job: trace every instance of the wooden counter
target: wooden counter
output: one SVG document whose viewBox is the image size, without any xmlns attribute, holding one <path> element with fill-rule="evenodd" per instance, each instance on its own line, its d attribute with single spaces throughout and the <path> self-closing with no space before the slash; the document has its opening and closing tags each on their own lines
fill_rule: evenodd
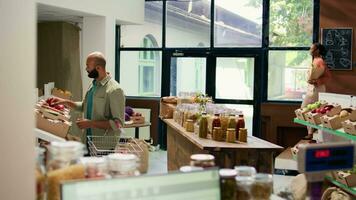
<svg viewBox="0 0 356 200">
<path fill-rule="evenodd" d="M 252 136 L 248 136 L 248 143 L 233 143 L 219 142 L 208 139 L 199 138 L 196 134 L 188 132 L 181 126 L 172 119 L 162 119 L 167 125 L 167 144 L 168 166 L 168 170 L 178 170 L 180 166 L 189 165 L 190 161 L 190 155 L 198 153 L 208 153 L 214 155 L 216 159 L 215 161 L 217 166 L 231 168 L 237 165 L 248 165 L 256 167 L 257 171 L 260 172 L 273 173 L 273 153 L 282 149 L 282 147 Z"/>
</svg>

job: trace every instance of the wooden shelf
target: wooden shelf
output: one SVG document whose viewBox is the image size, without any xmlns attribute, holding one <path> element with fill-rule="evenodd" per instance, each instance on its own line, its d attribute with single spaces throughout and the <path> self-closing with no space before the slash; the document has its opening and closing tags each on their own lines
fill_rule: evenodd
<svg viewBox="0 0 356 200">
<path fill-rule="evenodd" d="M 306 121 L 295 118 L 294 121 L 296 123 L 307 126 L 317 129 L 321 130 L 328 133 L 341 137 L 345 138 L 349 140 L 356 141 L 356 136 L 354 135 L 348 134 L 344 132 L 342 128 L 340 129 L 335 130 L 324 127 L 319 125 L 315 125 L 310 123 Z"/>
</svg>

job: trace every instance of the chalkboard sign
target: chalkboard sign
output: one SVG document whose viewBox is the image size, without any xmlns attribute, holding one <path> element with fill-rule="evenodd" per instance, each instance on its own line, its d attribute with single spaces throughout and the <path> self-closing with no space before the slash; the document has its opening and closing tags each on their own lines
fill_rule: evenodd
<svg viewBox="0 0 356 200">
<path fill-rule="evenodd" d="M 325 61 L 330 69 L 337 70 L 352 70 L 352 44 L 353 32 L 352 28 L 323 28 L 322 31 L 322 44 L 327 48 L 327 53 L 325 57 Z"/>
</svg>

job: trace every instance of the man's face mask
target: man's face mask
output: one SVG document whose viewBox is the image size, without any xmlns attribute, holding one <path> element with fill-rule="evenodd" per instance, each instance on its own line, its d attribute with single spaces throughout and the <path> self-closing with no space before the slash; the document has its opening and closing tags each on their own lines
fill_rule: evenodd
<svg viewBox="0 0 356 200">
<path fill-rule="evenodd" d="M 96 69 L 95 67 L 92 71 L 88 72 L 88 77 L 91 78 L 95 79 L 98 78 L 99 75 L 97 70 Z"/>
</svg>

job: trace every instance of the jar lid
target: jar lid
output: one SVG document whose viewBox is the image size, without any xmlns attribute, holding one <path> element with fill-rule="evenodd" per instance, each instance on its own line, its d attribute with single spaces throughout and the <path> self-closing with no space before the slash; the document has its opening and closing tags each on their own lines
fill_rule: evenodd
<svg viewBox="0 0 356 200">
<path fill-rule="evenodd" d="M 255 176 L 256 174 L 256 169 L 254 167 L 248 166 L 235 166 L 235 169 L 237 173 L 237 176 Z"/>
<path fill-rule="evenodd" d="M 187 122 L 193 122 L 193 120 L 191 119 L 187 119 Z"/>
<path fill-rule="evenodd" d="M 215 129 L 220 130 L 221 130 L 221 127 L 214 127 L 214 131 Z"/>
<path fill-rule="evenodd" d="M 199 171 L 204 169 L 202 167 L 190 166 L 183 166 L 178 169 L 182 172 L 186 172 Z"/>
<path fill-rule="evenodd" d="M 99 164 L 104 164 L 106 161 L 104 157 L 81 157 L 80 160 L 81 163 L 85 165 L 92 164 L 98 165 Z"/>
<path fill-rule="evenodd" d="M 51 153 L 56 154 L 62 155 L 63 154 L 75 154 L 75 155 L 80 157 L 80 156 L 84 155 L 84 150 L 85 146 L 82 143 L 74 141 L 66 141 L 62 142 L 51 142 L 49 149 Z"/>
<path fill-rule="evenodd" d="M 235 131 L 235 128 L 227 128 L 227 131 Z"/>
<path fill-rule="evenodd" d="M 245 185 L 252 184 L 254 180 L 254 177 L 250 176 L 236 176 L 235 179 L 236 183 L 247 184 Z"/>
<path fill-rule="evenodd" d="M 190 159 L 192 160 L 201 161 L 210 161 L 215 159 L 216 158 L 212 155 L 208 154 L 195 154 L 191 155 Z"/>
<path fill-rule="evenodd" d="M 271 174 L 261 173 L 257 173 L 255 176 L 255 181 L 258 182 L 273 182 L 273 176 Z"/>
<path fill-rule="evenodd" d="M 228 178 L 231 177 L 235 177 L 237 174 L 236 170 L 232 169 L 223 168 L 225 169 L 220 169 L 219 172 L 220 177 Z"/>
<path fill-rule="evenodd" d="M 129 154 L 117 153 L 113 153 L 115 154 L 110 154 L 108 155 L 108 159 L 118 161 L 127 161 L 136 160 L 138 159 L 136 155 L 134 154 Z"/>
</svg>

